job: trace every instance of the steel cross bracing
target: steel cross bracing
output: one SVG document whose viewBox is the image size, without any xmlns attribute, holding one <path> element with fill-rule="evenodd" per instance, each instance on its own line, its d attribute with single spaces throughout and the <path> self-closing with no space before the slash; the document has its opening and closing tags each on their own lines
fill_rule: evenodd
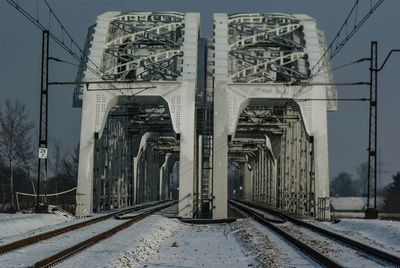
<svg viewBox="0 0 400 268">
<path fill-rule="evenodd" d="M 183 15 L 176 14 L 148 13 L 149 14 L 137 15 L 129 14 L 118 16 L 111 21 L 109 27 L 106 48 L 104 52 L 103 65 L 104 70 L 108 77 L 112 79 L 155 80 L 176 80 L 180 73 L 181 69 L 183 52 L 182 47 L 184 28 Z"/>
<path fill-rule="evenodd" d="M 202 154 L 201 175 L 200 204 L 201 205 L 200 210 L 202 214 L 201 217 L 204 218 L 212 218 L 213 192 L 212 186 L 213 174 L 213 138 L 212 140 L 213 132 L 213 105 L 212 98 L 213 100 L 212 92 L 207 93 L 204 89 L 203 106 L 202 123 L 202 139 L 201 156 Z"/>
<path fill-rule="evenodd" d="M 257 14 L 259 15 L 239 16 L 236 15 L 230 16 L 229 25 L 229 58 L 230 64 L 229 77 L 233 82 L 256 83 L 286 82 L 296 80 L 305 80 L 308 76 L 306 69 L 299 66 L 298 62 L 305 59 L 306 55 L 301 39 L 301 22 L 293 17 L 281 14 L 267 14 L 269 15 Z"/>
<path fill-rule="evenodd" d="M 243 189 L 235 188 L 235 193 L 242 198 L 249 201 L 266 205 L 303 215 L 315 216 L 315 189 L 313 165 L 313 138 L 307 134 L 300 114 L 289 106 L 285 107 L 274 107 L 260 106 L 249 106 L 243 110 L 240 116 L 235 137 L 229 144 L 229 162 L 238 164 L 239 169 L 245 178 L 239 185 L 236 181 L 235 185 L 244 187 L 244 194 Z M 251 175 L 246 175 L 248 167 L 246 165 L 252 166 Z M 252 185 L 247 184 L 250 179 Z"/>
<path fill-rule="evenodd" d="M 110 113 L 102 136 L 95 140 L 96 145 L 93 196 L 94 210 L 98 211 L 129 206 L 139 203 L 159 200 L 159 198 L 165 199 L 169 198 L 170 184 L 169 173 L 172 169 L 171 165 L 179 152 L 179 143 L 173 133 L 170 116 L 164 105 L 129 104 L 121 107 L 114 107 Z M 148 138 L 144 150 L 137 152 L 142 135 L 149 131 L 164 133 Z M 163 179 L 160 183 L 158 174 L 165 158 L 170 158 L 170 161 L 163 166 Z"/>
<path fill-rule="evenodd" d="M 308 80 L 310 64 L 322 50 L 324 43 L 314 20 L 306 15 L 260 14 L 219 14 L 215 16 L 214 39 L 205 42 L 205 55 L 201 56 L 198 34 L 199 17 L 192 14 L 139 12 L 123 14 L 111 12 L 99 16 L 89 49 L 102 67 L 108 80 L 152 83 L 154 90 L 137 94 L 125 87 L 117 96 L 109 96 L 101 91 L 102 85 L 95 86 L 99 91 L 84 89 L 87 115 L 85 125 L 97 120 L 90 130 L 83 132 L 86 146 L 81 146 L 87 161 L 93 162 L 91 152 L 95 151 L 94 166 L 80 166 L 80 193 L 86 194 L 87 198 L 78 198 L 81 203 L 79 211 L 82 215 L 90 211 L 91 199 L 96 211 L 165 198 L 179 196 L 179 215 L 183 217 L 226 218 L 228 193 L 233 187 L 227 182 L 234 166 L 235 178 L 233 185 L 237 197 L 304 215 L 314 216 L 320 213 L 318 200 L 328 196 L 326 179 L 328 172 L 325 160 L 326 147 L 324 122 L 326 110 L 325 105 L 304 105 L 293 100 L 279 101 L 283 91 L 293 81 Z M 313 98 L 324 98 L 327 90 L 321 85 Z M 317 184 L 314 178 L 314 154 L 317 164 Z M 92 181 L 94 185 L 91 196 L 86 190 Z M 91 147 L 93 132 L 95 137 L 95 148 Z M 84 179 L 90 176 L 93 169 L 93 181 Z M 203 91 L 203 99 L 195 99 Z M 318 137 L 314 143 L 313 135 Z"/>
</svg>

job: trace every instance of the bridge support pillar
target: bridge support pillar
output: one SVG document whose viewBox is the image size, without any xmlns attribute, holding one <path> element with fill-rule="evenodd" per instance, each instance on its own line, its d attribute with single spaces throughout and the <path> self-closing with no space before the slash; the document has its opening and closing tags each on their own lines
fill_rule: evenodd
<svg viewBox="0 0 400 268">
<path fill-rule="evenodd" d="M 184 55 L 183 62 L 182 82 L 180 98 L 180 138 L 179 193 L 179 216 L 185 218 L 191 218 L 193 215 L 195 184 L 195 180 L 197 173 L 196 168 L 196 144 L 197 142 L 195 130 L 196 123 L 195 112 L 195 97 L 197 74 L 198 46 L 200 14 L 196 13 L 186 13 L 185 20 L 185 30 L 183 50 Z"/>
</svg>

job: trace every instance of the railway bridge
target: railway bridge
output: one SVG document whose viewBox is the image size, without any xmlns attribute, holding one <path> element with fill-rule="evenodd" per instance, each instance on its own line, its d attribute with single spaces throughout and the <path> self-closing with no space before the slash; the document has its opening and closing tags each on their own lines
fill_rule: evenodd
<svg viewBox="0 0 400 268">
<path fill-rule="evenodd" d="M 336 89 L 328 84 L 333 81 L 328 66 L 314 77 L 314 84 L 303 86 L 319 67 L 324 65 L 324 61 L 320 61 L 326 46 L 323 32 L 318 29 L 314 19 L 306 15 L 246 13 L 230 14 L 220 13 L 214 14 L 214 33 L 212 38 L 200 38 L 200 13 L 156 12 L 108 12 L 98 16 L 95 24 L 89 28 L 85 49 L 88 57 L 79 69 L 77 81 L 92 81 L 74 89 L 74 107 L 82 107 L 82 114 L 76 214 L 82 216 L 108 209 L 126 207 L 150 201 L 169 199 L 179 199 L 179 216 L 186 218 L 207 218 L 222 219 L 228 216 L 228 199 L 238 199 L 321 219 L 329 219 L 329 198 L 327 112 L 336 110 Z M 86 68 L 92 63 L 100 67 L 101 81 L 91 72 Z M 326 99 L 329 101 L 306 101 L 310 99 Z"/>
</svg>

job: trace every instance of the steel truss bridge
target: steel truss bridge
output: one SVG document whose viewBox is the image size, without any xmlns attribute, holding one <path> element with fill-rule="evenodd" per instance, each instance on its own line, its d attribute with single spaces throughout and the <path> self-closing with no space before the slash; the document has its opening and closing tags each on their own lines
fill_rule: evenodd
<svg viewBox="0 0 400 268">
<path fill-rule="evenodd" d="M 82 216 L 108 209 L 125 207 L 146 202 L 171 198 L 179 199 L 179 216 L 186 218 L 227 218 L 228 198 L 235 198 L 321 219 L 329 219 L 329 199 L 327 111 L 336 111 L 336 88 L 322 85 L 333 82 L 328 66 L 315 77 L 314 82 L 321 84 L 300 88 L 296 83 L 306 81 L 313 74 L 310 67 L 318 63 L 325 50 L 325 36 L 317 27 L 314 19 L 306 15 L 268 14 L 253 13 L 249 14 L 214 14 L 214 38 L 199 38 L 200 18 L 199 13 L 155 12 L 108 12 L 98 16 L 95 24 L 89 28 L 85 49 L 90 60 L 80 66 L 77 78 L 78 82 L 99 80 L 87 67 L 92 62 L 101 68 L 103 79 L 112 82 L 94 84 L 89 87 L 79 83 L 74 90 L 74 107 L 82 107 L 82 119 L 77 197 L 77 215 Z M 329 102 L 297 102 L 294 97 L 300 90 L 303 98 L 328 98 Z"/>
</svg>

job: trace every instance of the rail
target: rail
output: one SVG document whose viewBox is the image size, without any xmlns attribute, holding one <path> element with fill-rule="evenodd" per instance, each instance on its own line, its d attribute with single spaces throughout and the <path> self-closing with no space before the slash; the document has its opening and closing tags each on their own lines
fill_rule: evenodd
<svg viewBox="0 0 400 268">
<path fill-rule="evenodd" d="M 301 241 L 295 238 L 286 232 L 282 230 L 274 224 L 267 220 L 265 218 L 248 207 L 236 201 L 229 201 L 231 205 L 241 209 L 251 216 L 260 223 L 268 228 L 282 237 L 297 248 L 306 255 L 318 263 L 325 267 L 332 267 L 334 268 L 343 267 L 343 266 L 322 254 Z"/>
<path fill-rule="evenodd" d="M 178 201 L 171 201 L 163 205 L 158 206 L 140 214 L 136 215 L 132 218 L 119 225 L 99 234 L 92 237 L 79 243 L 60 252 L 42 260 L 37 262 L 30 267 L 38 268 L 42 268 L 51 267 L 69 258 L 85 249 L 90 247 L 112 236 L 120 231 L 125 229 L 137 222 L 156 212 L 168 207 L 169 207 L 178 203 Z"/>
<path fill-rule="evenodd" d="M 91 225 L 108 219 L 117 215 L 129 213 L 138 210 L 150 207 L 155 205 L 164 203 L 169 201 L 163 201 L 159 202 L 154 202 L 136 206 L 132 208 L 125 209 L 102 216 L 98 217 L 82 222 L 64 227 L 54 230 L 39 234 L 19 240 L 10 243 L 2 246 L 0 246 L 0 255 L 2 255 L 18 249 L 32 245 L 44 240 L 46 240 L 59 235 L 69 232 Z"/>
<path fill-rule="evenodd" d="M 336 240 L 344 245 L 365 253 L 377 259 L 396 266 L 400 268 L 400 257 L 391 254 L 383 251 L 379 249 L 372 247 L 360 242 L 323 228 L 297 218 L 284 212 L 273 209 L 267 207 L 254 204 L 248 202 L 240 201 L 240 203 L 255 208 L 262 210 L 269 213 L 273 215 L 277 215 L 281 217 L 285 217 L 289 221 L 299 226 L 301 226 L 318 233 L 330 239 Z"/>
</svg>

